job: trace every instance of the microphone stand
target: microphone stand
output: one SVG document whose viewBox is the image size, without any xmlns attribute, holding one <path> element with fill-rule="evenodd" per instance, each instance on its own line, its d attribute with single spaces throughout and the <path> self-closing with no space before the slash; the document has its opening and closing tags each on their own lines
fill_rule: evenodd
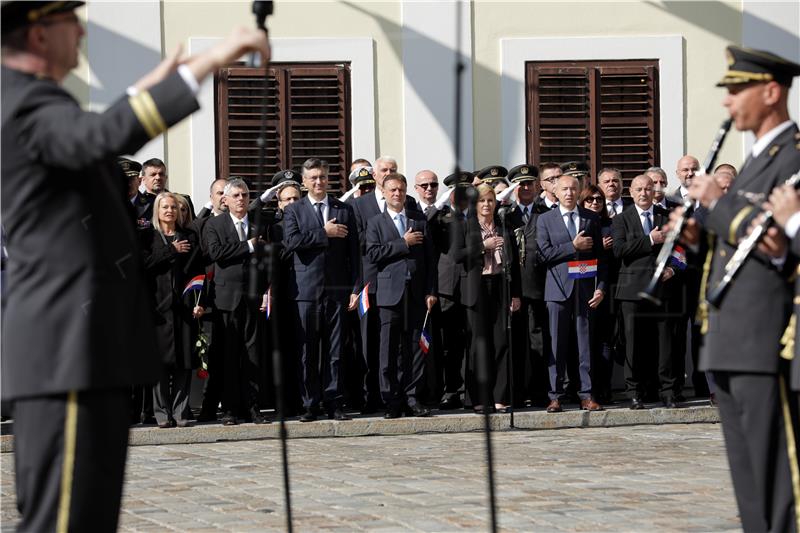
<svg viewBox="0 0 800 533">
<path fill-rule="evenodd" d="M 485 335 L 478 336 L 478 344 L 476 351 L 477 366 L 476 371 L 483 408 L 486 459 L 487 467 L 487 478 L 489 493 L 490 521 L 490 532 L 497 533 L 497 520 L 491 430 L 488 401 L 490 396 L 488 378 L 488 351 Z M 455 64 L 455 124 L 454 128 L 455 140 L 454 145 L 455 167 L 455 173 L 460 174 L 461 138 L 461 111 L 462 95 L 461 78 L 465 67 L 461 55 L 462 21 L 462 0 L 456 1 Z"/>
<path fill-rule="evenodd" d="M 281 312 L 276 309 L 270 315 L 272 342 L 273 385 L 275 390 L 276 412 L 278 417 L 281 446 L 284 499 L 286 518 L 286 532 L 293 533 L 287 438 L 284 401 L 283 368 L 281 349 L 281 341 L 283 334 L 280 323 Z M 265 245 L 257 242 L 250 262 L 249 277 L 249 295 L 252 301 L 259 301 L 261 297 L 259 279 L 270 280 L 275 291 L 271 296 L 279 303 L 284 299 L 280 297 L 283 292 L 280 277 L 280 260 L 273 244 Z M 266 139 L 268 106 L 267 97 L 269 89 L 269 71 L 266 64 L 260 66 L 257 54 L 253 54 L 248 62 L 250 67 L 264 67 L 263 92 L 263 99 L 260 128 L 257 143 L 258 152 L 256 174 L 257 183 L 263 181 L 266 153 Z M 273 2 L 253 0 L 252 11 L 256 18 L 256 27 L 266 32 L 266 16 L 273 14 Z M 262 219 L 262 207 L 254 212 L 254 224 L 260 238 Z"/>
</svg>

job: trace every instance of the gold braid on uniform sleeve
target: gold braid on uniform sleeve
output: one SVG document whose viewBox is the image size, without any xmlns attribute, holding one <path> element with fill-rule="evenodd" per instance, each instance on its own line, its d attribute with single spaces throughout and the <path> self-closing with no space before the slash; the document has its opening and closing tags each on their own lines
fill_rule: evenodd
<svg viewBox="0 0 800 533">
<path fill-rule="evenodd" d="M 167 127 L 152 97 L 148 91 L 142 91 L 128 98 L 128 101 L 137 119 L 141 123 L 147 134 L 151 139 L 166 131 Z"/>
<path fill-rule="evenodd" d="M 713 258 L 715 245 L 715 237 L 713 233 L 709 232 L 707 234 L 708 250 L 705 262 L 704 263 L 699 295 L 700 301 L 696 314 L 695 322 L 701 322 L 701 334 L 704 335 L 708 332 L 709 324 L 709 310 L 706 296 L 711 264 Z"/>
</svg>

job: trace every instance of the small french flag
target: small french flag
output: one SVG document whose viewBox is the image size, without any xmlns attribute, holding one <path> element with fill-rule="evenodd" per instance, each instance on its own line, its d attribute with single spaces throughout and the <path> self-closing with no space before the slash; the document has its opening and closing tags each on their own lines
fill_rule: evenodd
<svg viewBox="0 0 800 533">
<path fill-rule="evenodd" d="M 419 341 L 419 344 L 423 353 L 427 355 L 430 349 L 431 339 L 430 334 L 428 330 L 428 321 L 429 311 L 428 311 L 425 318 Z"/>
<path fill-rule="evenodd" d="M 670 257 L 670 263 L 681 271 L 687 268 L 687 260 L 685 250 L 682 246 L 676 245 Z"/>
<path fill-rule="evenodd" d="M 597 276 L 597 271 L 598 259 L 591 259 L 589 260 L 568 261 L 568 275 L 570 279 L 576 279 L 593 278 Z"/>
<path fill-rule="evenodd" d="M 184 296 L 190 292 L 198 292 L 202 291 L 205 278 L 205 275 L 198 275 L 191 279 L 186 286 L 181 296 Z"/>
<path fill-rule="evenodd" d="M 425 315 L 425 320 L 422 324 L 422 332 L 419 337 L 419 347 L 422 348 L 422 353 L 426 354 L 430 351 L 431 347 L 431 335 L 428 329 L 428 317 L 431 313 L 429 310 Z"/>
<path fill-rule="evenodd" d="M 359 294 L 358 297 L 358 312 L 360 319 L 366 314 L 370 307 L 368 295 L 368 291 L 369 283 L 367 283 Z"/>
</svg>

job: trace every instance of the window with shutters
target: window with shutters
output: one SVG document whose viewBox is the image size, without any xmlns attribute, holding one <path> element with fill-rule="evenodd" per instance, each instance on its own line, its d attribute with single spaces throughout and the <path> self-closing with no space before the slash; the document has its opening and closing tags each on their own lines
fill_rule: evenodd
<svg viewBox="0 0 800 533">
<path fill-rule="evenodd" d="M 345 189 L 351 156 L 350 113 L 350 63 L 289 64 L 271 63 L 268 69 L 266 156 L 263 181 L 257 180 L 258 144 L 264 98 L 264 69 L 236 66 L 220 69 L 217 74 L 215 87 L 217 143 L 217 175 L 222 177 L 239 176 L 247 181 L 253 197 L 268 188 L 272 177 L 278 170 L 287 169 L 299 170 L 303 162 L 310 157 L 318 157 L 329 162 L 329 191 L 336 195 Z"/>
<path fill-rule="evenodd" d="M 602 167 L 614 167 L 621 170 L 626 191 L 631 179 L 659 161 L 658 116 L 658 60 L 632 60 L 622 61 L 529 62 L 526 66 L 527 122 L 527 146 L 528 160 L 536 163 L 580 161 L 588 163 L 593 181 Z"/>
</svg>

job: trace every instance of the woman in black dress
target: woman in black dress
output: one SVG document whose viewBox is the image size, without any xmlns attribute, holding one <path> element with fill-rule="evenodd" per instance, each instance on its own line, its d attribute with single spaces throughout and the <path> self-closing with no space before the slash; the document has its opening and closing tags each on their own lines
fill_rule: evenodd
<svg viewBox="0 0 800 533">
<path fill-rule="evenodd" d="M 192 278 L 205 275 L 198 237 L 194 230 L 179 225 L 180 201 L 175 194 L 166 192 L 158 195 L 154 203 L 152 227 L 143 233 L 143 253 L 147 279 L 154 298 L 154 319 L 156 327 L 157 343 L 164 365 L 160 379 L 153 389 L 155 418 L 160 428 L 188 426 L 189 395 L 193 369 L 197 367 L 199 362 L 194 353 L 194 346 L 198 332 L 198 320 L 203 313 L 202 291 L 185 290 Z"/>
</svg>

